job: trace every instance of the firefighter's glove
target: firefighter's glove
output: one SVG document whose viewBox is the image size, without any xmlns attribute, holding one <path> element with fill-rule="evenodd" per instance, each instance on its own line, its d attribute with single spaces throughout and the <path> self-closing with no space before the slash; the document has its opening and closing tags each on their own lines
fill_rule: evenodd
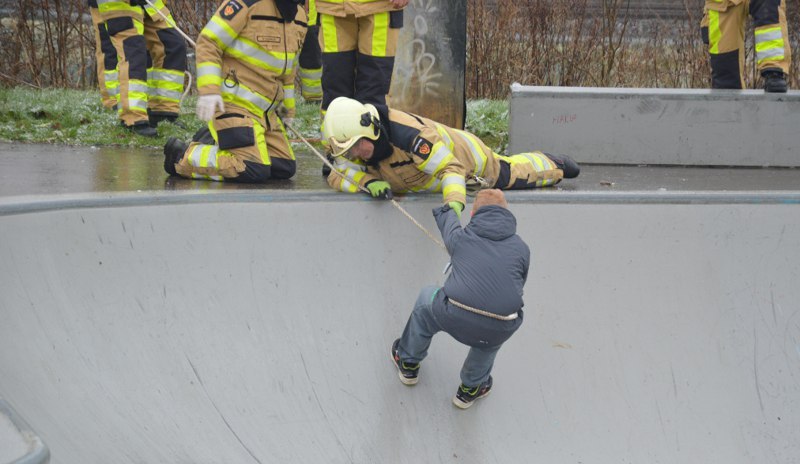
<svg viewBox="0 0 800 464">
<path fill-rule="evenodd" d="M 295 118 L 283 117 L 282 120 L 284 126 L 294 128 L 294 123 L 295 125 L 296 119 Z"/>
<path fill-rule="evenodd" d="M 198 98 L 196 108 L 196 116 L 203 121 L 210 121 L 214 116 L 217 111 L 224 112 L 225 108 L 221 95 L 215 94 L 211 95 L 203 95 Z"/>
<path fill-rule="evenodd" d="M 448 203 L 449 207 L 456 212 L 457 216 L 460 220 L 461 214 L 464 208 L 464 204 L 460 202 L 454 201 Z"/>
<path fill-rule="evenodd" d="M 384 198 L 390 200 L 394 197 L 389 183 L 385 181 L 379 180 L 370 180 L 366 185 L 366 187 L 373 198 Z"/>
</svg>

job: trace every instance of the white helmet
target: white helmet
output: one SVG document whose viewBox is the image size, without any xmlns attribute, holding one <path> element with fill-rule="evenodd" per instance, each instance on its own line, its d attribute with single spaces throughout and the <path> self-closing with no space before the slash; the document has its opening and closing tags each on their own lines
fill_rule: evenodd
<svg viewBox="0 0 800 464">
<path fill-rule="evenodd" d="M 353 99 L 345 97 L 336 97 L 328 107 L 323 122 L 323 137 L 329 144 L 332 151 L 332 155 L 336 157 L 344 155 L 358 140 L 364 137 L 374 140 L 378 139 L 380 132 L 380 124 L 378 110 L 372 104 L 363 104 Z"/>
</svg>

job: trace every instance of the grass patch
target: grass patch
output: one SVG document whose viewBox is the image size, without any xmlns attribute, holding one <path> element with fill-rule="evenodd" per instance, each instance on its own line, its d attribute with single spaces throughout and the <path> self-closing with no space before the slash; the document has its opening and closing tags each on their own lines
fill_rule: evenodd
<svg viewBox="0 0 800 464">
<path fill-rule="evenodd" d="M 120 126 L 116 113 L 102 107 L 98 91 L 90 91 L 55 89 L 37 90 L 19 87 L 7 89 L 0 88 L 0 140 L 8 142 L 43 143 L 82 146 L 111 146 L 145 148 L 161 148 L 168 137 L 175 136 L 187 141 L 205 124 L 194 116 L 196 97 L 187 97 L 182 104 L 181 127 L 170 123 L 161 123 L 158 129 L 159 137 L 154 139 L 138 136 Z M 467 103 L 467 130 L 478 136 L 490 147 L 498 153 L 505 152 L 508 139 L 508 105 L 507 101 L 475 100 Z M 319 136 L 320 120 L 318 105 L 306 103 L 299 97 L 295 127 L 306 138 L 317 140 Z"/>
<path fill-rule="evenodd" d="M 467 111 L 465 129 L 477 136 L 488 146 L 495 152 L 499 154 L 505 154 L 508 143 L 509 111 L 508 101 L 502 100 L 490 100 L 482 99 L 480 100 L 472 100 L 467 102 Z"/>
</svg>

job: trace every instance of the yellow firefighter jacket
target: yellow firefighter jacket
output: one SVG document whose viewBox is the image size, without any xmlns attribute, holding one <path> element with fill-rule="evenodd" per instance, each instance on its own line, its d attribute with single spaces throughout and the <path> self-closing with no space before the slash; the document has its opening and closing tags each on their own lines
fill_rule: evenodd
<svg viewBox="0 0 800 464">
<path fill-rule="evenodd" d="M 98 8 L 105 22 L 109 19 L 121 17 L 127 17 L 140 15 L 144 11 L 155 22 L 159 22 L 165 19 L 157 12 L 162 11 L 174 24 L 174 20 L 166 7 L 164 0 L 151 0 L 152 6 L 148 4 L 144 6 L 130 5 L 130 2 L 124 2 L 109 0 L 97 0 Z"/>
<path fill-rule="evenodd" d="M 273 0 L 227 0 L 220 7 L 202 31 L 197 42 L 197 83 L 200 95 L 221 94 L 226 106 L 226 111 L 243 110 L 257 118 L 265 116 L 277 109 L 282 101 L 288 112 L 287 117 L 293 117 L 295 108 L 294 91 L 294 79 L 297 61 L 307 29 L 307 17 L 303 8 L 299 8 L 294 21 L 284 22 Z"/>
<path fill-rule="evenodd" d="M 371 180 L 381 179 L 389 183 L 394 192 L 414 191 L 442 192 L 444 203 L 456 201 L 466 204 L 466 180 L 481 177 L 493 184 L 498 178 L 500 171 L 499 159 L 479 138 L 468 132 L 452 128 L 423 117 L 376 104 L 382 123 L 381 135 L 376 143 L 373 159 L 369 163 L 338 157 L 334 165 L 345 177 L 332 173 L 328 177 L 328 183 L 332 188 L 347 192 L 359 192 L 357 184 L 363 188 Z M 381 154 L 381 150 L 391 150 L 390 154 Z M 375 162 L 376 157 L 381 159 Z"/>
<path fill-rule="evenodd" d="M 319 13 L 324 14 L 341 17 L 351 15 L 357 17 L 367 16 L 372 14 L 397 10 L 389 0 L 316 0 L 316 9 Z"/>
</svg>

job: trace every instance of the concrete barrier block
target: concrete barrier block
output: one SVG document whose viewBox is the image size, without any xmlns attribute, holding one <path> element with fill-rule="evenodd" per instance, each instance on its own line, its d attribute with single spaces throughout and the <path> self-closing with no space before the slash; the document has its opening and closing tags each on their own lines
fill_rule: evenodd
<svg viewBox="0 0 800 464">
<path fill-rule="evenodd" d="M 785 94 L 767 94 L 760 90 L 654 89 L 581 88 L 525 86 L 513 83 L 511 91 L 509 141 L 509 153 L 517 153 L 533 149 L 572 155 L 577 161 L 588 163 L 680 165 L 800 167 L 800 91 L 793 90 Z"/>
</svg>

